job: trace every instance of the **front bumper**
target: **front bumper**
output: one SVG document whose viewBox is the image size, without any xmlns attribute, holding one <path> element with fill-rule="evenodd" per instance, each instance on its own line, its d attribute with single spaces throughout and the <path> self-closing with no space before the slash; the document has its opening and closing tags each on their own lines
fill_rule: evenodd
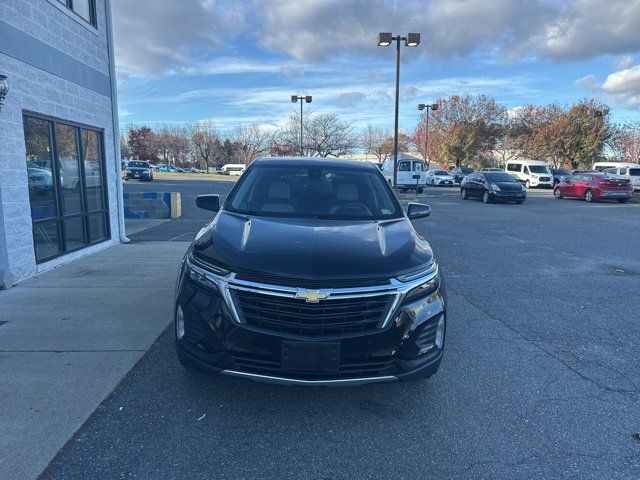
<svg viewBox="0 0 640 480">
<path fill-rule="evenodd" d="M 151 173 L 134 171 L 130 171 L 132 172 L 126 172 L 125 175 L 126 179 L 132 179 L 132 178 L 136 179 L 147 180 L 151 178 Z"/>
<path fill-rule="evenodd" d="M 504 201 L 513 200 L 511 201 L 518 200 L 526 200 L 526 191 L 507 191 L 501 190 L 503 191 L 490 191 L 489 193 L 492 199 L 497 200 L 506 200 Z"/>
<path fill-rule="evenodd" d="M 237 322 L 237 317 L 219 291 L 196 281 L 188 274 L 186 266 L 181 270 L 177 298 L 184 320 L 184 336 L 176 342 L 177 353 L 182 363 L 191 368 L 208 373 L 218 373 L 268 383 L 309 386 L 348 386 L 425 378 L 437 372 L 444 350 L 435 346 L 436 327 L 439 321 L 446 319 L 445 304 L 445 290 L 442 278 L 438 288 L 425 299 L 423 311 L 419 318 L 412 319 L 402 304 L 393 307 L 387 326 L 366 331 L 317 336 L 307 336 L 273 331 Z M 339 344 L 339 360 L 335 369 L 301 370 L 286 368 L 283 359 L 283 344 L 290 341 Z"/>
<path fill-rule="evenodd" d="M 435 186 L 436 185 L 454 185 L 455 181 L 452 179 L 442 179 L 434 178 L 433 182 Z"/>
<path fill-rule="evenodd" d="M 553 180 L 545 181 L 541 181 L 538 179 L 532 178 L 529 180 L 531 188 L 532 187 L 553 188 L 554 184 Z"/>
</svg>

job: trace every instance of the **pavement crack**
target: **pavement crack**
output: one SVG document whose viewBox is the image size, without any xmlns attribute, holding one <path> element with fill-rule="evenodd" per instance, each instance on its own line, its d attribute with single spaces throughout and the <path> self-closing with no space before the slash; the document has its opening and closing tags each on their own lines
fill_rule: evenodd
<svg viewBox="0 0 640 480">
<path fill-rule="evenodd" d="M 524 340 L 541 352 L 554 359 L 561 364 L 567 369 L 578 376 L 583 380 L 598 388 L 609 392 L 636 397 L 640 395 L 640 391 L 629 389 L 620 388 L 608 386 L 585 374 L 578 369 L 569 364 L 567 361 L 551 351 L 543 347 L 539 342 L 528 337 L 498 316 L 487 310 L 484 306 L 472 301 L 459 291 L 455 294 L 466 303 L 479 310 L 488 317 L 498 322 L 506 328 L 514 333 L 520 338 Z"/>
</svg>

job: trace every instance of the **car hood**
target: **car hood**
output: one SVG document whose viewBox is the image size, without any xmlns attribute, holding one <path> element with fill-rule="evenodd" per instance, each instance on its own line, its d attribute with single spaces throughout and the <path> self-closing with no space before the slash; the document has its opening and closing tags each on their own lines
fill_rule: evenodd
<svg viewBox="0 0 640 480">
<path fill-rule="evenodd" d="M 370 221 L 327 221 L 256 217 L 240 215 L 221 211 L 210 225 L 200 232 L 193 245 L 194 252 L 202 259 L 237 272 L 248 273 L 252 272 L 274 276 L 311 280 L 334 279 L 362 279 L 385 278 L 416 271 L 431 263 L 433 256 L 429 243 L 418 235 L 407 218 L 376 222 Z"/>
</svg>

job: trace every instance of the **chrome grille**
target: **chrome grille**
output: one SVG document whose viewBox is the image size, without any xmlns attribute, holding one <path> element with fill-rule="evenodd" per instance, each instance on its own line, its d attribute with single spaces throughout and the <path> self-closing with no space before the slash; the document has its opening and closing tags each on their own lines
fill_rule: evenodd
<svg viewBox="0 0 640 480">
<path fill-rule="evenodd" d="M 272 295 L 243 290 L 233 291 L 232 297 L 242 321 L 248 325 L 267 330 L 304 336 L 334 335 L 373 330 L 384 320 L 396 295 L 382 295 L 370 297 L 361 297 L 323 300 L 317 303 L 309 303 L 302 299 Z"/>
</svg>

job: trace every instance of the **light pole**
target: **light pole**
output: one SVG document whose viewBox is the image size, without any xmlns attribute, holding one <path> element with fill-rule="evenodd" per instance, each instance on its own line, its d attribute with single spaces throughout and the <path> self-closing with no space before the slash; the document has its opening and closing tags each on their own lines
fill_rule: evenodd
<svg viewBox="0 0 640 480">
<path fill-rule="evenodd" d="M 294 103 L 300 102 L 300 155 L 304 157 L 303 144 L 303 103 L 312 103 L 312 96 L 300 96 L 292 95 L 290 100 Z"/>
<path fill-rule="evenodd" d="M 396 41 L 396 76 L 395 99 L 394 147 L 394 160 L 393 187 L 397 186 L 398 149 L 398 128 L 399 106 L 399 86 L 400 64 L 400 45 L 401 41 L 405 41 L 405 46 L 412 47 L 418 46 L 420 42 L 420 33 L 408 33 L 406 37 L 399 35 L 395 36 L 391 33 L 384 32 L 377 35 L 377 46 L 389 46 L 394 41 Z"/>
<path fill-rule="evenodd" d="M 417 108 L 421 111 L 426 110 L 425 125 L 425 162 L 427 162 L 427 167 L 429 167 L 431 163 L 427 160 L 428 152 L 428 139 L 429 117 L 429 111 L 436 111 L 438 108 L 438 104 L 434 103 L 435 104 L 418 104 Z"/>
</svg>

